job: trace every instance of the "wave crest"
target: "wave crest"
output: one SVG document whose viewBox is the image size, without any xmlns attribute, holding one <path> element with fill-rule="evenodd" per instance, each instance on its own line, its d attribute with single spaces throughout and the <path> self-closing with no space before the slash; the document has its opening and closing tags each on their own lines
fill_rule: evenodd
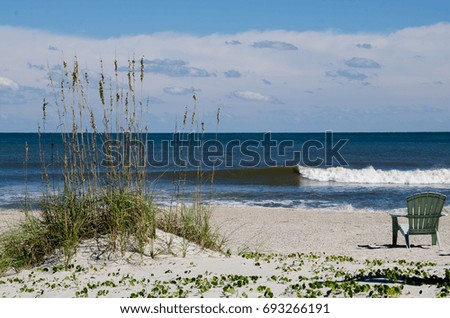
<svg viewBox="0 0 450 318">
<path fill-rule="evenodd" d="M 370 184 L 412 184 L 410 185 L 443 184 L 450 185 L 450 169 L 438 169 L 422 170 L 418 169 L 414 170 L 388 170 L 376 169 L 371 166 L 361 169 L 353 169 L 340 167 L 320 168 L 315 168 L 300 166 L 298 166 L 298 173 L 304 178 L 311 180 L 325 182 L 353 183 Z"/>
</svg>

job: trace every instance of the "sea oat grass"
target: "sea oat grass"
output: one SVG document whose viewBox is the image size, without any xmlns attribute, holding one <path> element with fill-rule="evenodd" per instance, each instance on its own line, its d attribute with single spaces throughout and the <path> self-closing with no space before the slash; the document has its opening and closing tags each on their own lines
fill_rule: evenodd
<svg viewBox="0 0 450 318">
<path fill-rule="evenodd" d="M 46 226 L 33 216 L 27 216 L 25 221 L 6 232 L 0 235 L 0 274 L 12 269 L 18 271 L 24 268 L 29 268 L 41 262 L 47 255 L 51 254 L 59 243 Z"/>
<path fill-rule="evenodd" d="M 119 75 L 118 61 L 114 61 L 114 76 L 105 75 L 103 61 L 100 62 L 100 71 L 97 90 L 99 94 L 90 94 L 92 84 L 96 82 L 89 78 L 88 72 L 80 70 L 76 56 L 71 66 L 65 60 L 60 75 L 50 75 L 50 84 L 54 93 L 54 103 L 44 98 L 42 106 L 43 117 L 38 129 L 43 185 L 42 189 L 41 212 L 38 217 L 28 215 L 17 227 L 2 235 L 0 239 L 0 272 L 12 269 L 17 270 L 37 265 L 53 254 L 60 253 L 67 264 L 73 258 L 81 241 L 89 239 L 107 240 L 106 248 L 123 253 L 131 249 L 143 254 L 145 246 L 153 242 L 157 227 L 199 244 L 203 247 L 218 250 L 222 248 L 223 240 L 210 224 L 211 211 L 201 203 L 199 194 L 189 206 L 177 201 L 176 207 L 163 212 L 153 201 L 145 167 L 136 163 L 101 166 L 100 149 L 103 141 L 111 141 L 114 146 L 135 143 L 145 144 L 148 139 L 148 122 L 149 114 L 144 111 L 144 103 L 136 99 L 136 72 L 138 72 L 142 96 L 142 83 L 144 79 L 144 59 L 140 59 L 140 70 L 134 58 L 128 60 L 128 70 L 123 78 Z M 61 148 L 54 154 L 53 142 L 50 151 L 44 137 L 51 111 L 54 118 L 58 118 L 57 129 L 61 131 Z M 197 98 L 193 95 L 195 103 L 191 118 L 190 129 L 194 129 L 197 122 L 196 118 Z M 186 174 L 179 173 L 178 184 L 185 184 Z M 184 202 L 183 195 L 178 187 L 176 196 Z M 186 107 L 183 124 L 185 129 L 188 112 Z M 55 170 L 63 179 L 55 179 Z M 122 154 L 129 159 L 135 154 Z M 197 180 L 200 193 L 202 180 Z M 92 101 L 90 96 L 97 96 L 97 101 Z M 105 244 L 98 244 L 98 248 L 104 248 Z"/>
<path fill-rule="evenodd" d="M 181 204 L 174 208 L 161 211 L 157 216 L 157 227 L 167 232 L 180 236 L 198 244 L 204 248 L 215 250 L 222 251 L 225 244 L 225 238 L 219 234 L 218 229 L 211 225 L 211 208 L 207 206 L 199 204 L 187 205 Z"/>
</svg>

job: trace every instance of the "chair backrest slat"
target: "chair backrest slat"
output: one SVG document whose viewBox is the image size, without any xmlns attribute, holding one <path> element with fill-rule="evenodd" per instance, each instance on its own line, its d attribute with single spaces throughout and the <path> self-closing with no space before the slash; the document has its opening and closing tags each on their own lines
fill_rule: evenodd
<svg viewBox="0 0 450 318">
<path fill-rule="evenodd" d="M 415 233 L 420 234 L 432 233 L 436 231 L 441 213 L 447 196 L 438 193 L 428 192 L 426 193 L 420 193 L 407 198 L 407 206 L 409 221 L 409 229 L 411 235 Z"/>
</svg>

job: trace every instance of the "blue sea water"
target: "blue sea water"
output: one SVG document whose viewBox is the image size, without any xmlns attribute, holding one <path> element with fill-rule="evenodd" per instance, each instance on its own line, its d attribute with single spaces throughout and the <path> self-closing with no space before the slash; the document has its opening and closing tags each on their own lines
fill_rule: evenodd
<svg viewBox="0 0 450 318">
<path fill-rule="evenodd" d="M 213 204 L 244 205 L 314 209 L 387 211 L 404 208 L 406 197 L 417 192 L 432 191 L 450 195 L 450 132 L 415 133 L 228 133 L 191 135 L 183 134 L 150 134 L 146 144 L 145 161 L 148 183 L 156 200 L 163 204 L 169 202 L 179 188 L 174 180 L 174 171 L 184 171 L 183 193 L 187 197 L 199 190 L 197 179 L 200 169 L 203 174 L 201 191 L 205 200 Z M 40 147 L 38 135 L 33 133 L 0 133 L 0 208 L 19 208 L 24 204 L 25 196 L 37 208 L 42 189 L 42 167 L 40 158 L 45 157 L 53 184 L 57 188 L 61 178 L 61 170 L 52 166 L 61 156 L 62 140 L 60 134 L 43 134 Z M 117 159 L 125 159 L 123 149 L 116 148 Z M 142 162 L 131 155 L 130 161 Z M 179 167 L 185 159 L 187 167 Z M 208 181 L 214 173 L 214 183 Z M 26 144 L 28 148 L 28 161 L 26 157 Z"/>
</svg>

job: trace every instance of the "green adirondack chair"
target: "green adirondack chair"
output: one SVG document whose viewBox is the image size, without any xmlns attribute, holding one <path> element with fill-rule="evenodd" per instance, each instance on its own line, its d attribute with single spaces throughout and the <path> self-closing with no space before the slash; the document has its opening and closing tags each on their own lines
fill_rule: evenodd
<svg viewBox="0 0 450 318">
<path fill-rule="evenodd" d="M 410 235 L 431 235 L 433 246 L 437 243 L 440 249 L 440 244 L 438 228 L 439 224 L 439 218 L 443 215 L 442 212 L 446 198 L 446 196 L 439 193 L 428 192 L 413 195 L 407 198 L 407 214 L 401 213 L 391 213 L 393 234 L 392 241 L 392 245 L 396 247 L 397 241 L 398 230 L 404 235 L 407 248 L 410 248 Z M 408 223 L 404 224 L 398 224 L 398 217 L 405 217 L 408 219 Z"/>
</svg>

